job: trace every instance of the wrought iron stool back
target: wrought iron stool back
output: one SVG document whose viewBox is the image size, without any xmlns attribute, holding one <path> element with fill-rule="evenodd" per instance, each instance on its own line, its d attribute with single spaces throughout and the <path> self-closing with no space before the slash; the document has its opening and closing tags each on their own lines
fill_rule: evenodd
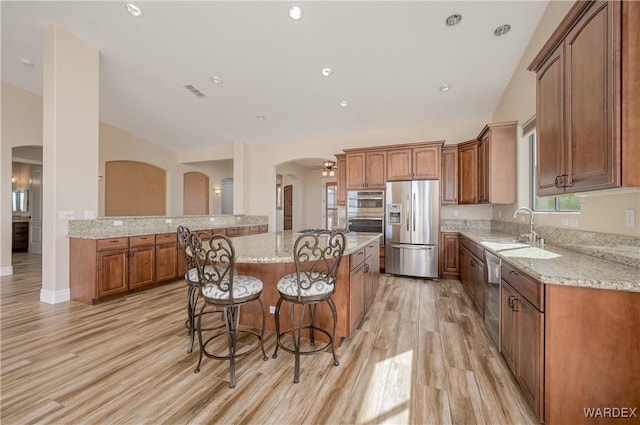
<svg viewBox="0 0 640 425">
<path fill-rule="evenodd" d="M 276 305 L 275 320 L 277 342 L 274 353 L 273 358 L 277 357 L 278 347 L 295 355 L 294 383 L 299 382 L 300 356 L 319 352 L 331 346 L 335 366 L 339 365 L 335 352 L 334 341 L 337 322 L 337 313 L 335 305 L 332 299 L 337 282 L 337 275 L 346 245 L 346 239 L 343 233 L 326 230 L 322 230 L 300 234 L 294 243 L 293 252 L 296 272 L 285 276 L 280 279 L 277 285 L 280 297 Z M 316 326 L 316 312 L 317 304 L 326 301 L 331 310 L 333 321 L 333 328 L 331 333 Z M 318 348 L 301 351 L 302 330 L 309 330 L 309 338 L 311 346 L 315 346 L 315 331 L 321 332 L 329 338 L 329 342 Z M 284 300 L 292 304 L 290 309 L 292 329 L 280 332 L 280 310 Z M 289 333 L 292 338 L 293 348 L 287 347 L 282 338 Z M 309 306 L 310 316 L 309 321 L 306 325 L 304 319 L 306 306 Z M 295 305 L 301 305 L 299 317 L 295 317 Z"/>
<path fill-rule="evenodd" d="M 195 372 L 199 372 L 203 356 L 230 361 L 230 388 L 235 387 L 235 358 L 250 353 L 260 347 L 263 354 L 263 359 L 268 360 L 264 350 L 263 341 L 266 313 L 264 306 L 260 298 L 264 284 L 257 277 L 235 274 L 235 250 L 231 240 L 224 235 L 218 234 L 211 235 L 207 232 L 194 232 L 189 235 L 188 239 L 191 252 L 195 259 L 200 296 L 204 299 L 204 303 L 198 316 L 198 323 L 197 327 L 200 346 L 200 356 Z M 204 310 L 207 305 L 222 307 L 226 331 L 219 332 L 205 340 L 202 335 L 201 321 Z M 240 305 L 257 300 L 261 307 L 263 319 L 261 329 L 259 333 L 249 329 L 240 329 Z M 228 350 L 228 355 L 217 355 L 207 351 L 206 346 L 215 339 L 226 334 Z M 247 348 L 243 351 L 237 351 L 238 332 L 248 333 L 257 338 L 257 343 Z"/>
</svg>

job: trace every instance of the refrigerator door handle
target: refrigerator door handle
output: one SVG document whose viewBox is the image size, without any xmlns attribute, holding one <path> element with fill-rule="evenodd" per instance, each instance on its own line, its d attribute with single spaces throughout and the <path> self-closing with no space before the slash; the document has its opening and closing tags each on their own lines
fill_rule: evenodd
<svg viewBox="0 0 640 425">
<path fill-rule="evenodd" d="M 416 195 L 414 192 L 413 194 L 412 212 L 413 216 L 412 220 L 413 222 L 413 232 L 417 231 L 416 230 Z"/>
<path fill-rule="evenodd" d="M 411 231 L 410 230 L 410 227 L 409 220 L 411 216 L 410 215 L 410 199 L 409 195 L 407 195 L 406 204 L 406 222 L 407 232 Z"/>
</svg>

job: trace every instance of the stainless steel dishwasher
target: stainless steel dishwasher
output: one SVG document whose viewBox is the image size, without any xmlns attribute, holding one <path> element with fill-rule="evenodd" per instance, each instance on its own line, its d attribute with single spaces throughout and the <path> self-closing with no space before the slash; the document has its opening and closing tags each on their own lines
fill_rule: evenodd
<svg viewBox="0 0 640 425">
<path fill-rule="evenodd" d="M 486 264 L 486 284 L 485 301 L 485 312 L 484 317 L 485 325 L 490 335 L 500 352 L 501 348 L 500 333 L 501 323 L 500 305 L 501 271 L 501 259 L 486 248 L 484 252 Z"/>
</svg>

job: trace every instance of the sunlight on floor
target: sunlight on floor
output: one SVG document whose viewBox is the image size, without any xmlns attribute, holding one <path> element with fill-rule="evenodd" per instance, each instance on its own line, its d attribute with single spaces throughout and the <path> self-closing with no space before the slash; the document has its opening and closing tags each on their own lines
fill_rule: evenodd
<svg viewBox="0 0 640 425">
<path fill-rule="evenodd" d="M 410 350 L 376 363 L 373 373 L 369 381 L 369 388 L 364 396 L 357 420 L 357 424 L 388 423 L 398 424 L 403 423 L 408 424 L 410 420 L 410 408 L 412 381 L 413 350 Z"/>
</svg>

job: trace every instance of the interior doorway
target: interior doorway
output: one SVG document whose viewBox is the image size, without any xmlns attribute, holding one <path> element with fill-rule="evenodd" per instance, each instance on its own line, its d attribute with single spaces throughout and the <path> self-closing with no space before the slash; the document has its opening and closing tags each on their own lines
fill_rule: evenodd
<svg viewBox="0 0 640 425">
<path fill-rule="evenodd" d="M 221 214 L 233 214 L 233 178 L 223 178 L 221 182 L 222 189 L 221 194 Z"/>
<path fill-rule="evenodd" d="M 284 217 L 283 230 L 292 230 L 293 212 L 293 185 L 288 185 L 284 187 L 283 196 L 283 215 Z"/>
</svg>

